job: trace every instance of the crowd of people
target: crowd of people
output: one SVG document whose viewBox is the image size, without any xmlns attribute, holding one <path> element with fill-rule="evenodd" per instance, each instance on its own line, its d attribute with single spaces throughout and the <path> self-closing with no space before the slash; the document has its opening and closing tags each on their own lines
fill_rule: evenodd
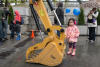
<svg viewBox="0 0 100 67">
<path fill-rule="evenodd" d="M 20 33 L 20 27 L 21 29 L 20 25 L 21 21 L 21 17 L 18 11 L 16 11 L 18 10 L 14 11 L 15 15 L 14 19 L 12 19 L 9 25 L 9 28 L 8 27 L 8 19 L 11 14 L 9 10 L 5 7 L 1 10 L 0 15 L 0 42 L 2 42 L 8 40 L 8 34 L 7 36 L 8 29 L 10 29 L 11 33 L 10 35 L 10 39 L 14 39 L 14 37 L 15 31 L 18 36 Z"/>
</svg>

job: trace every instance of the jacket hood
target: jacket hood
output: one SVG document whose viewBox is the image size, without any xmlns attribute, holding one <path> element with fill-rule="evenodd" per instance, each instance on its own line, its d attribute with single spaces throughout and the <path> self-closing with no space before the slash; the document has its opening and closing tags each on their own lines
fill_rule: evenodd
<svg viewBox="0 0 100 67">
<path fill-rule="evenodd" d="M 20 16 L 19 12 L 16 10 L 15 12 L 16 16 Z"/>
</svg>

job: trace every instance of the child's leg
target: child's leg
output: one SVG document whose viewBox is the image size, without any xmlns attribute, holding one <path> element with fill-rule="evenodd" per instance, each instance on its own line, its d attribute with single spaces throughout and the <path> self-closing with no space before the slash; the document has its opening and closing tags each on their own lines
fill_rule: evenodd
<svg viewBox="0 0 100 67">
<path fill-rule="evenodd" d="M 70 43 L 69 44 L 69 51 L 67 53 L 68 55 L 72 53 L 72 45 L 74 44 Z"/>
<path fill-rule="evenodd" d="M 73 43 L 73 51 L 72 56 L 75 56 L 76 52 L 76 43 Z"/>
<path fill-rule="evenodd" d="M 74 42 L 73 45 L 73 49 L 76 49 L 76 42 Z"/>
</svg>

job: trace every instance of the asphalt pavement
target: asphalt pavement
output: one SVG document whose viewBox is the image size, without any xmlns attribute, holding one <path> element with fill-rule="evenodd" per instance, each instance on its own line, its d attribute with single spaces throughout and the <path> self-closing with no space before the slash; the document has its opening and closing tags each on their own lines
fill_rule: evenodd
<svg viewBox="0 0 100 67">
<path fill-rule="evenodd" d="M 87 41 L 88 37 L 86 36 L 81 36 L 80 35 L 79 40 L 77 44 L 77 47 L 76 56 L 73 56 L 73 57 L 66 54 L 64 58 L 62 63 L 58 66 L 55 67 L 100 67 L 100 38 L 98 35 L 96 38 L 96 42 L 94 43 L 89 43 L 88 39 Z M 34 64 L 26 63 L 25 60 L 25 55 L 27 48 L 37 43 L 41 42 L 40 36 L 39 36 L 34 39 L 33 40 L 29 39 L 28 40 L 24 42 L 19 44 L 20 45 L 22 46 L 15 46 L 11 49 L 5 52 L 1 52 L 0 55 L 0 67 L 47 67 L 49 66 L 45 66 L 40 64 L 36 64 L 32 63 Z M 66 47 L 67 45 L 66 52 L 67 54 L 68 49 L 68 45 L 65 39 Z"/>
</svg>

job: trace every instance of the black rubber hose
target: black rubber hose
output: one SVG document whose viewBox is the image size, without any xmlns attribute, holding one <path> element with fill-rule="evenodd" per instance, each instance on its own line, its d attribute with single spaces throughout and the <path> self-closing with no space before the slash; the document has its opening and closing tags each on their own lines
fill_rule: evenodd
<svg viewBox="0 0 100 67">
<path fill-rule="evenodd" d="M 54 7 L 51 0 L 47 0 L 47 2 L 52 12 L 54 9 Z"/>
<path fill-rule="evenodd" d="M 40 29 L 41 31 L 41 27 L 39 23 L 39 19 L 37 18 L 39 18 L 34 8 L 33 4 L 30 4 L 31 11 L 35 21 L 36 25 L 39 31 Z"/>
</svg>

